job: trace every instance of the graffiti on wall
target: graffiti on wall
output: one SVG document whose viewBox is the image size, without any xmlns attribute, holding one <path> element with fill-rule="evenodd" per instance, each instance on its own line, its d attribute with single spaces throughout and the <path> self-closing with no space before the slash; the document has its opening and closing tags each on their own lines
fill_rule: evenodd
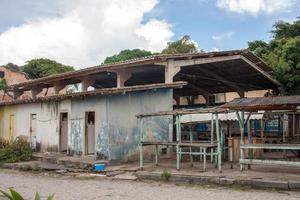
<svg viewBox="0 0 300 200">
<path fill-rule="evenodd" d="M 110 158 L 114 160 L 121 160 L 119 159 L 127 160 L 136 159 L 138 155 L 139 150 L 138 146 L 140 139 L 139 127 L 136 125 L 129 128 L 120 126 L 119 124 L 110 124 L 109 128 Z M 145 139 L 149 141 L 167 141 L 169 136 L 169 125 L 170 121 L 168 117 L 154 117 L 145 119 L 143 127 Z"/>
<path fill-rule="evenodd" d="M 71 143 L 71 150 L 74 154 L 79 155 L 82 153 L 82 147 L 81 149 L 82 139 L 82 132 L 81 134 L 82 128 L 82 119 L 71 119 L 71 139 L 70 137 Z"/>
<path fill-rule="evenodd" d="M 169 137 L 169 124 L 172 124 L 172 118 L 165 116 L 153 116 L 155 117 L 151 117 L 145 118 L 143 120 L 143 125 L 142 130 L 144 130 L 144 139 L 147 141 L 167 141 Z"/>
<path fill-rule="evenodd" d="M 97 126 L 98 128 L 96 131 L 96 141 L 97 147 L 96 145 L 97 156 L 101 159 L 108 159 L 109 157 L 109 127 L 107 123 L 106 122 L 102 122 L 100 121 Z"/>
</svg>

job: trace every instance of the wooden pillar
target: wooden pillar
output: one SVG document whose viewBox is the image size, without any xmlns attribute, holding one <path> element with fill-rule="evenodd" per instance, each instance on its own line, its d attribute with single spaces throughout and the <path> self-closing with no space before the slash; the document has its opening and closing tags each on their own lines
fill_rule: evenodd
<svg viewBox="0 0 300 200">
<path fill-rule="evenodd" d="M 247 125 L 248 140 L 248 143 L 251 144 L 252 144 L 251 129 L 251 122 L 249 118 L 246 123 Z M 251 159 L 253 158 L 253 151 L 254 150 L 250 149 L 249 148 L 248 153 Z M 250 167 L 252 166 L 248 165 L 248 169 L 252 168 Z M 249 114 L 250 116 L 250 113 Z"/>
<path fill-rule="evenodd" d="M 262 117 L 261 121 L 260 130 L 260 136 L 262 140 L 262 143 L 264 143 L 264 120 Z"/>
<path fill-rule="evenodd" d="M 176 121 L 175 119 L 176 127 L 176 142 L 177 140 L 176 149 L 176 169 L 179 170 L 180 168 L 180 162 L 179 147 L 180 140 L 179 137 L 180 137 L 179 130 L 179 117 L 180 116 L 176 115 Z"/>
<path fill-rule="evenodd" d="M 144 138 L 143 133 L 143 118 L 139 118 L 138 121 L 140 136 L 140 169 L 143 170 L 143 136 Z"/>
<path fill-rule="evenodd" d="M 214 140 L 213 142 L 214 138 L 214 115 L 212 112 L 211 117 L 211 144 L 213 144 Z M 213 161 L 213 154 L 214 152 L 212 147 L 211 149 L 211 153 L 210 151 L 211 155 L 210 153 L 211 164 Z"/>
<path fill-rule="evenodd" d="M 239 113 L 237 110 L 236 113 L 239 123 L 240 127 L 240 134 L 241 132 L 240 141 L 240 148 L 243 144 L 244 146 L 244 113 L 243 111 Z M 241 147 L 240 150 L 240 159 L 244 159 L 244 151 Z M 240 170 L 243 171 L 244 169 L 244 168 L 243 164 L 240 164 Z"/>
<path fill-rule="evenodd" d="M 217 149 L 218 157 L 217 161 L 218 167 L 218 171 L 221 173 L 222 172 L 221 167 L 221 148 L 220 133 L 220 126 L 218 117 L 218 113 L 215 114 L 216 122 L 216 127 L 217 143 Z"/>
<path fill-rule="evenodd" d="M 190 143 L 194 142 L 193 141 L 192 128 L 191 126 L 193 125 L 189 125 L 189 129 Z M 192 148 L 190 145 L 190 164 L 192 168 L 193 166 L 193 157 L 192 152 Z"/>
</svg>

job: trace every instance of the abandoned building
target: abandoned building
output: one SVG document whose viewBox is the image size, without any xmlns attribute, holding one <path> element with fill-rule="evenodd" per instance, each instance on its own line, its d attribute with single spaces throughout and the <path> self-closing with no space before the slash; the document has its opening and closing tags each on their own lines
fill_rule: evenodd
<svg viewBox="0 0 300 200">
<path fill-rule="evenodd" d="M 236 50 L 230 51 L 203 53 L 164 55 L 158 55 L 116 63 L 97 66 L 23 82 L 10 84 L 8 90 L 15 99 L 0 102 L 0 136 L 11 140 L 19 135 L 26 136 L 35 150 L 40 151 L 64 152 L 71 155 L 94 155 L 99 158 L 110 160 L 137 160 L 139 155 L 139 145 L 140 139 L 137 115 L 143 113 L 166 111 L 172 111 L 178 108 L 204 107 L 221 104 L 229 100 L 224 97 L 229 94 L 236 97 L 262 96 L 269 91 L 277 91 L 281 89 L 280 85 L 272 76 L 272 70 L 261 60 L 248 50 Z M 154 118 L 147 118 L 146 126 L 147 138 L 176 141 L 176 137 L 173 133 L 173 116 L 161 116 Z M 69 93 L 63 92 L 66 87 L 75 84 L 81 84 L 79 92 Z M 45 95 L 40 94 L 51 87 L 53 93 Z M 30 98 L 21 98 L 25 94 L 31 94 Z"/>
</svg>

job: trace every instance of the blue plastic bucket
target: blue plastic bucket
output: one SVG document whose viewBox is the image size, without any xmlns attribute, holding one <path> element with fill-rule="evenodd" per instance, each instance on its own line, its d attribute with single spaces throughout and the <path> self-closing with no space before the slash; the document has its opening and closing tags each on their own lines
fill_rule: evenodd
<svg viewBox="0 0 300 200">
<path fill-rule="evenodd" d="M 95 164 L 94 167 L 95 167 L 95 171 L 104 171 L 106 168 L 105 164 Z"/>
</svg>

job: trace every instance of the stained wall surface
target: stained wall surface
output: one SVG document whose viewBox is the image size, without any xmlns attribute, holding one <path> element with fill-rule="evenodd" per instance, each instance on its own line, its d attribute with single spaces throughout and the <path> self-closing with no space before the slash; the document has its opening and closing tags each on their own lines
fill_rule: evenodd
<svg viewBox="0 0 300 200">
<path fill-rule="evenodd" d="M 49 151 L 55 152 L 59 151 L 60 113 L 68 113 L 68 148 L 70 154 L 76 154 L 80 155 L 84 154 L 85 136 L 85 113 L 90 111 L 95 112 L 95 151 L 97 156 L 102 159 L 113 160 L 136 160 L 138 155 L 138 145 L 140 138 L 138 125 L 136 115 L 141 113 L 154 112 L 164 110 L 172 110 L 172 89 L 158 89 L 156 90 L 150 90 L 107 96 L 89 97 L 82 99 L 76 99 L 66 100 L 59 102 L 50 102 L 12 105 L 0 107 L 0 136 L 9 139 L 9 134 L 13 131 L 13 137 L 22 136 L 26 138 L 30 141 L 36 143 L 37 150 L 42 152 Z M 152 117 L 144 119 L 144 125 L 145 137 L 149 140 L 167 140 L 171 132 L 170 126 L 172 117 Z M 31 117 L 32 113 L 36 115 L 36 131 L 33 135 L 31 127 L 32 122 Z M 14 119 L 12 125 L 11 121 L 12 115 Z"/>
</svg>

